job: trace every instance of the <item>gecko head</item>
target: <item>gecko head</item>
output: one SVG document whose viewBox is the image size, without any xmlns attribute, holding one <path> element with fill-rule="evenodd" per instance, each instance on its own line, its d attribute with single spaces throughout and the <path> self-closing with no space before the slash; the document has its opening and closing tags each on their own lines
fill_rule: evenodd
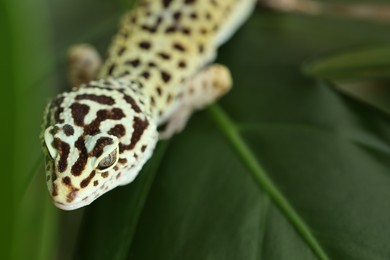
<svg viewBox="0 0 390 260">
<path fill-rule="evenodd" d="M 103 194 L 119 185 L 127 184 L 134 179 L 146 161 L 150 158 L 158 138 L 157 128 L 148 115 L 139 97 L 135 98 L 133 94 L 125 84 L 131 84 L 125 81 L 118 87 L 118 82 L 114 82 L 116 87 L 109 88 L 98 81 L 90 88 L 86 86 L 61 94 L 48 105 L 46 123 L 41 136 L 46 156 L 46 177 L 48 189 L 54 203 L 58 207 L 65 210 L 73 210 L 87 205 Z"/>
</svg>

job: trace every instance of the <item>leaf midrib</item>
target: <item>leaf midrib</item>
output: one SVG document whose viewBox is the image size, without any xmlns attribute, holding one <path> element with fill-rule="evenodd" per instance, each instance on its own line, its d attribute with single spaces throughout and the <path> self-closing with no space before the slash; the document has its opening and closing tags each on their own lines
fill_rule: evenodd
<svg viewBox="0 0 390 260">
<path fill-rule="evenodd" d="M 317 240 L 313 235 L 310 229 L 291 205 L 285 197 L 279 190 L 266 173 L 242 138 L 233 122 L 220 107 L 216 105 L 212 105 L 209 109 L 210 113 L 220 130 L 224 135 L 245 166 L 246 166 L 258 185 L 263 189 L 280 209 L 283 214 L 290 222 L 302 238 L 318 258 L 324 260 L 329 259 L 328 257 Z"/>
</svg>

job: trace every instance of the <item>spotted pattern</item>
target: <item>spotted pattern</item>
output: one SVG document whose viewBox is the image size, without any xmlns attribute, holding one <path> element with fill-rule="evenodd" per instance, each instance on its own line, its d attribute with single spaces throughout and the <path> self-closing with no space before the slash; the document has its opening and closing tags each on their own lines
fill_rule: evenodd
<svg viewBox="0 0 390 260">
<path fill-rule="evenodd" d="M 256 0 L 139 0 L 137 6 L 123 17 L 118 33 L 115 37 L 108 52 L 108 56 L 96 78 L 59 95 L 50 102 L 46 108 L 41 139 L 45 154 L 47 185 L 53 201 L 60 209 L 71 210 L 87 205 L 103 194 L 119 185 L 124 185 L 132 181 L 152 154 L 159 135 L 157 127 L 168 120 L 175 110 L 186 100 L 192 100 L 187 96 L 199 92 L 184 89 L 199 71 L 212 60 L 225 34 L 238 24 L 233 18 L 253 6 Z M 97 167 L 102 160 L 109 165 L 103 169 Z M 82 77 L 77 71 L 72 74 Z M 82 60 L 78 53 L 78 60 Z"/>
</svg>

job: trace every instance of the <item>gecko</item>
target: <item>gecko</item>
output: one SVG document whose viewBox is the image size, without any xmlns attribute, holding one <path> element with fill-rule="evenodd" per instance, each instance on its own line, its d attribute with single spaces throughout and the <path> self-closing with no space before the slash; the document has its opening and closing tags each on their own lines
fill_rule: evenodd
<svg viewBox="0 0 390 260">
<path fill-rule="evenodd" d="M 118 186 L 125 185 L 133 181 L 153 152 L 157 142 L 161 139 L 166 139 L 182 130 L 193 112 L 203 108 L 212 103 L 229 91 L 232 85 L 232 79 L 229 69 L 224 65 L 213 63 L 216 57 L 217 48 L 229 39 L 250 14 L 254 8 L 257 0 L 139 0 L 133 8 L 122 17 L 118 32 L 113 39 L 104 63 L 96 50 L 88 44 L 80 44 L 69 49 L 69 77 L 71 90 L 61 93 L 50 101 L 45 109 L 42 130 L 40 137 L 45 155 L 46 182 L 51 199 L 58 208 L 65 210 L 73 210 L 88 205 L 102 195 Z"/>
</svg>

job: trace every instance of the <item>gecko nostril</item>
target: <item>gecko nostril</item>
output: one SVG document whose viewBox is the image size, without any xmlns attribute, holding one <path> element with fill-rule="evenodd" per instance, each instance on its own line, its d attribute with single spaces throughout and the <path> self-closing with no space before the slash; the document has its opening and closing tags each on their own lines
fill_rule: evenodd
<svg viewBox="0 0 390 260">
<path fill-rule="evenodd" d="M 67 196 L 67 202 L 69 203 L 75 200 L 78 194 L 78 189 L 72 189 Z"/>
</svg>

